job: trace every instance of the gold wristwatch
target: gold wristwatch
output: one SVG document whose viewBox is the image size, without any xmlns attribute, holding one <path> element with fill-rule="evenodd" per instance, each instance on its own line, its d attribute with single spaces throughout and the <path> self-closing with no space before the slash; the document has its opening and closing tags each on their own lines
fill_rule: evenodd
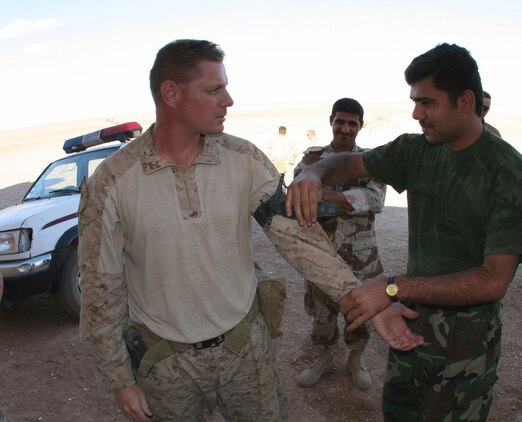
<svg viewBox="0 0 522 422">
<path fill-rule="evenodd" d="M 397 295 L 399 290 L 397 285 L 395 282 L 395 276 L 391 276 L 387 278 L 387 280 L 386 293 L 392 302 L 398 302 L 398 297 Z"/>
</svg>

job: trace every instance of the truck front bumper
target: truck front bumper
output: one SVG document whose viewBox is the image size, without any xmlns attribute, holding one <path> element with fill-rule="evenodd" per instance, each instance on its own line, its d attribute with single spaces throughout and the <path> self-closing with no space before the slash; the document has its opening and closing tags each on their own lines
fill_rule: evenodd
<svg viewBox="0 0 522 422">
<path fill-rule="evenodd" d="M 50 253 L 23 260 L 17 261 L 0 262 L 0 271 L 5 279 L 18 278 L 23 278 L 43 272 L 48 271 L 50 267 L 52 254 Z"/>
</svg>

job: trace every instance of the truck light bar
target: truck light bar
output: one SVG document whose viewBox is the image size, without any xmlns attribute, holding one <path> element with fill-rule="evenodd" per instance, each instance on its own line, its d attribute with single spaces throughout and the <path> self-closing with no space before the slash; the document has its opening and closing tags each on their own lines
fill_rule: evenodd
<svg viewBox="0 0 522 422">
<path fill-rule="evenodd" d="M 102 144 L 108 142 L 116 141 L 125 142 L 140 135 L 142 131 L 142 127 L 136 122 L 129 122 L 117 125 L 106 128 L 80 136 L 66 140 L 63 147 L 64 151 L 68 154 L 85 150 L 90 147 Z"/>
</svg>

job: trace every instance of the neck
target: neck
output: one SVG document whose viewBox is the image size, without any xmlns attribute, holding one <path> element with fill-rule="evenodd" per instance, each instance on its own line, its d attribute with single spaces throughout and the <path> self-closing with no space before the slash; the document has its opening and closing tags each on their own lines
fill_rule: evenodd
<svg viewBox="0 0 522 422">
<path fill-rule="evenodd" d="M 482 122 L 480 118 L 472 119 L 472 123 L 464 129 L 460 137 L 450 142 L 444 143 L 445 146 L 454 151 L 458 151 L 463 150 L 469 147 L 478 141 L 484 129 Z"/>
<path fill-rule="evenodd" d="M 193 133 L 189 134 L 174 130 L 161 124 L 156 123 L 153 128 L 152 134 L 154 145 L 159 153 L 168 160 L 183 170 L 186 170 L 203 150 L 204 146 L 204 138 L 202 135 Z"/>
<path fill-rule="evenodd" d="M 334 151 L 335 152 L 337 153 L 342 152 L 351 152 L 354 148 L 355 144 L 349 145 L 336 145 L 332 140 L 332 144 L 331 144 Z"/>
</svg>

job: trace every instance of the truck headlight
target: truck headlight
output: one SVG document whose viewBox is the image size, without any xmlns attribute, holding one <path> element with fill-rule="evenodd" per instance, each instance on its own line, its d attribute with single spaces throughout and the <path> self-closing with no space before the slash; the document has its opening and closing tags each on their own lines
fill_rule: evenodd
<svg viewBox="0 0 522 422">
<path fill-rule="evenodd" d="M 30 250 L 31 242 L 31 229 L 22 228 L 16 230 L 0 232 L 0 255 L 24 253 Z"/>
</svg>

